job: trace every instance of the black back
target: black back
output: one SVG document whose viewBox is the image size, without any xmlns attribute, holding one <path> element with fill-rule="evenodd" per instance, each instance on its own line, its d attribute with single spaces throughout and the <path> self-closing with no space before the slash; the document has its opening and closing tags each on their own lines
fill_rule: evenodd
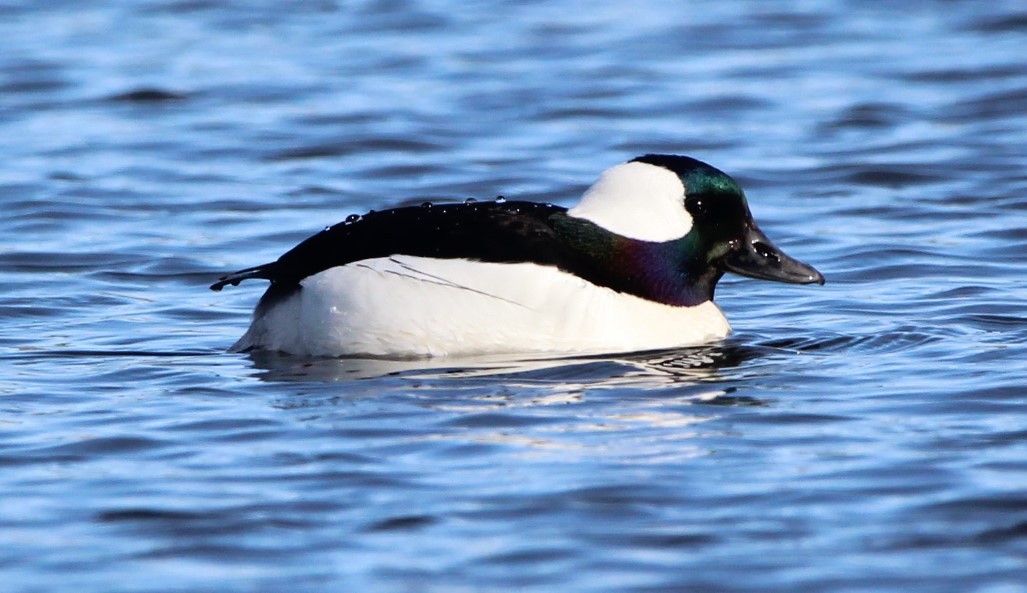
<svg viewBox="0 0 1027 593">
<path fill-rule="evenodd" d="M 210 288 L 217 290 L 250 278 L 263 278 L 282 288 L 298 284 L 302 279 L 330 268 L 366 259 L 399 255 L 445 258 L 463 258 L 488 262 L 530 262 L 561 267 L 570 255 L 551 224 L 551 216 L 565 213 L 566 208 L 533 202 L 511 201 L 416 206 L 391 209 L 350 218 L 308 238 L 273 262 L 225 276 Z"/>
</svg>

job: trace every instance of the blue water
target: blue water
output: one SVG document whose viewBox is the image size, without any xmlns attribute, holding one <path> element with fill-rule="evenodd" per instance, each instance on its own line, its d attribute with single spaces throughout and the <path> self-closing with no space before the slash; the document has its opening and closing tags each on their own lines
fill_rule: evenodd
<svg viewBox="0 0 1027 593">
<path fill-rule="evenodd" d="M 0 2 L 0 589 L 6 592 L 331 591 L 420 592 L 1027 592 L 1027 8 L 1018 1 L 554 2 L 506 4 L 423 2 L 26 2 Z M 604 168 L 646 152 L 689 153 L 729 172 L 743 184 L 760 225 L 783 249 L 825 272 L 826 287 L 795 287 L 732 277 L 717 296 L 737 331 L 728 341 L 699 349 L 566 360 L 315 360 L 228 354 L 263 287 L 255 284 L 213 294 L 205 287 L 223 273 L 273 259 L 303 238 L 352 213 L 430 199 L 512 197 L 570 204 Z"/>
</svg>

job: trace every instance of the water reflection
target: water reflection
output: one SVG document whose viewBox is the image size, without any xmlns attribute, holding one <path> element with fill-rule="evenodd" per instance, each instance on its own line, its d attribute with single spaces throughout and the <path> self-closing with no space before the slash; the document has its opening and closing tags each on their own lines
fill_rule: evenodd
<svg viewBox="0 0 1027 593">
<path fill-rule="evenodd" d="M 755 397 L 737 394 L 737 367 L 755 364 L 780 352 L 772 348 L 747 346 L 730 341 L 707 347 L 598 356 L 511 357 L 493 356 L 407 360 L 352 358 L 302 358 L 265 352 L 249 354 L 260 380 L 335 384 L 331 389 L 289 399 L 288 407 L 320 408 L 327 415 L 339 414 L 339 404 L 347 403 L 345 418 L 352 414 L 351 406 L 387 406 L 396 421 L 377 427 L 404 444 L 421 447 L 435 441 L 440 451 L 456 451 L 457 457 L 470 449 L 501 447 L 517 457 L 551 457 L 562 461 L 599 456 L 641 464 L 702 456 L 709 452 L 692 441 L 710 430 L 701 426 L 725 413 L 725 408 L 768 405 Z M 408 426 L 420 426 L 419 430 L 408 432 Z"/>
<path fill-rule="evenodd" d="M 737 367 L 771 352 L 770 348 L 751 347 L 728 342 L 718 345 L 693 348 L 607 355 L 498 355 L 413 359 L 393 359 L 350 357 L 326 358 L 299 357 L 275 352 L 252 352 L 247 354 L 262 381 L 290 381 L 331 382 L 392 377 L 435 379 L 467 377 L 488 377 L 531 384 L 554 383 L 565 385 L 581 381 L 593 386 L 600 383 L 611 387 L 627 383 L 635 387 L 657 387 L 672 384 L 717 381 L 719 370 Z"/>
</svg>

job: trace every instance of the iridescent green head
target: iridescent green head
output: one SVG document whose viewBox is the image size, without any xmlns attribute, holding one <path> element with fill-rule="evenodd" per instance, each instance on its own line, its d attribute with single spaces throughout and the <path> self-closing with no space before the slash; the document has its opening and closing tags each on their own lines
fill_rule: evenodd
<svg viewBox="0 0 1027 593">
<path fill-rule="evenodd" d="M 796 284 L 824 283 L 823 276 L 815 269 L 788 256 L 773 244 L 754 222 L 742 189 L 729 175 L 701 161 L 685 156 L 649 154 L 607 170 L 583 196 L 580 203 L 568 211 L 568 215 L 589 221 L 611 233 L 626 239 L 619 249 L 634 254 L 630 259 L 648 269 L 636 273 L 659 279 L 662 302 L 687 303 L 712 299 L 715 286 L 720 277 L 727 271 L 755 278 Z M 672 288 L 687 293 L 679 299 L 663 294 Z"/>
</svg>

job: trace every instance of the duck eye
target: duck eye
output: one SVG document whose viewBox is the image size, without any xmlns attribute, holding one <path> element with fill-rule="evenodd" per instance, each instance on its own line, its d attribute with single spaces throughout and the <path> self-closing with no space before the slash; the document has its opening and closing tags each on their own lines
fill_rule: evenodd
<svg viewBox="0 0 1027 593">
<path fill-rule="evenodd" d="M 708 206 L 708 200 L 706 200 L 701 196 L 690 196 L 685 199 L 685 206 L 687 211 L 694 215 L 699 215 L 699 216 L 707 214 Z"/>
</svg>

